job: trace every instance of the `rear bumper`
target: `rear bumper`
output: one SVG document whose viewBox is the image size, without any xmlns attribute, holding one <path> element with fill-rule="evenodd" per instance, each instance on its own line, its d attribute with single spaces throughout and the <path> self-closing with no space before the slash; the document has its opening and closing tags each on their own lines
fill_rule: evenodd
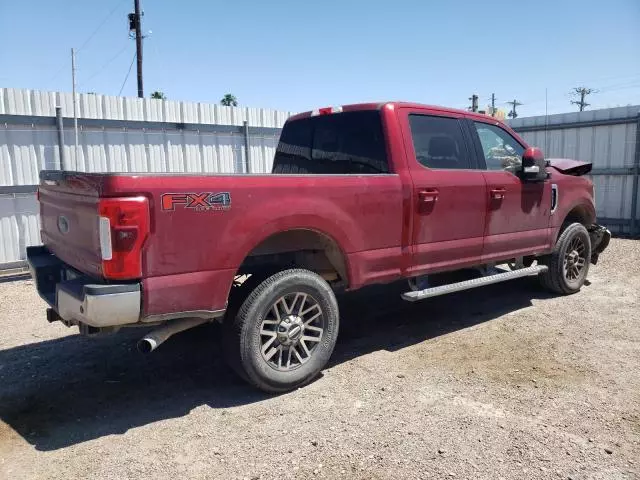
<svg viewBox="0 0 640 480">
<path fill-rule="evenodd" d="M 72 324 L 83 324 L 98 328 L 120 326 L 139 322 L 141 313 L 141 288 L 139 283 L 113 284 L 105 284 L 94 278 L 79 274 L 43 247 L 27 247 L 27 258 L 31 275 L 39 294 L 62 319 Z"/>
</svg>

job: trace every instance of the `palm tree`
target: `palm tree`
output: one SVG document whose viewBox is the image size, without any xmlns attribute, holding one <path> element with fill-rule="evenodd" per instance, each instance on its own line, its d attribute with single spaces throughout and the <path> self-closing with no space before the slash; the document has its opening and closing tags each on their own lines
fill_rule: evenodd
<svg viewBox="0 0 640 480">
<path fill-rule="evenodd" d="M 165 94 L 161 91 L 155 91 L 151 94 L 151 98 L 154 99 L 166 100 L 167 98 Z"/>
<path fill-rule="evenodd" d="M 233 95 L 230 93 L 228 93 L 224 95 L 220 102 L 222 106 L 231 106 L 235 107 L 238 105 L 237 98 Z"/>
</svg>

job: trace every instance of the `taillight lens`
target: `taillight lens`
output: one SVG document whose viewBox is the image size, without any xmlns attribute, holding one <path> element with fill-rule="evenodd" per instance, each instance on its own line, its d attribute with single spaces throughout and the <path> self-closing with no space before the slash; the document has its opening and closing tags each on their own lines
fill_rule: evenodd
<svg viewBox="0 0 640 480">
<path fill-rule="evenodd" d="M 142 248 L 149 232 L 149 210 L 147 197 L 128 197 L 126 198 L 108 198 L 99 200 L 99 231 L 103 273 L 106 278 L 115 279 L 133 279 L 142 277 Z"/>
</svg>

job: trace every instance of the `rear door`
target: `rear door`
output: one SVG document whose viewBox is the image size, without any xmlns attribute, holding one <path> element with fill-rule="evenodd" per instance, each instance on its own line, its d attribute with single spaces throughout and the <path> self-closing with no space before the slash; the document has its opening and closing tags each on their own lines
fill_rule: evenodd
<svg viewBox="0 0 640 480">
<path fill-rule="evenodd" d="M 409 272 L 414 275 L 459 268 L 479 263 L 482 253 L 487 203 L 486 187 L 483 172 L 478 168 L 470 137 L 463 124 L 463 116 L 453 113 L 443 113 L 415 108 L 402 108 L 399 113 L 409 170 L 413 181 L 412 196 L 413 204 L 411 234 L 413 250 L 413 260 Z"/>
<path fill-rule="evenodd" d="M 551 189 L 550 182 L 532 183 L 523 182 L 516 174 L 516 169 L 520 167 L 525 146 L 498 123 L 468 120 L 468 126 L 472 134 L 487 184 L 489 205 L 485 230 L 485 241 L 482 260 L 485 262 L 542 252 L 548 248 L 550 240 L 549 225 L 551 202 Z"/>
</svg>

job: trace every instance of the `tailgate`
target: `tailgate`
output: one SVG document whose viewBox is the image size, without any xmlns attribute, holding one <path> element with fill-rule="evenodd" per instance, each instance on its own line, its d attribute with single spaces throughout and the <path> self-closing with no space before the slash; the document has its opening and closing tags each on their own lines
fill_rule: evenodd
<svg viewBox="0 0 640 480">
<path fill-rule="evenodd" d="M 39 195 L 41 222 L 41 237 L 45 246 L 61 260 L 80 271 L 95 276 L 102 276 L 98 207 L 101 179 L 101 175 L 79 173 L 42 171 Z"/>
</svg>

